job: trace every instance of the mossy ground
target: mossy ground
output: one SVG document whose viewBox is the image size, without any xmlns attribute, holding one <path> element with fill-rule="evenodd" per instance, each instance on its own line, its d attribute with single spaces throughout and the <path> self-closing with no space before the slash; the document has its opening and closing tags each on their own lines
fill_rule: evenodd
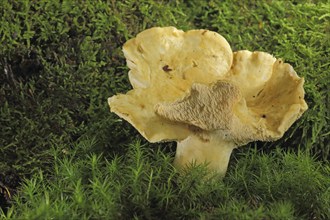
<svg viewBox="0 0 330 220">
<path fill-rule="evenodd" d="M 3 0 L 0 6 L 0 177 L 0 216 L 5 219 L 197 219 L 330 219 L 329 119 L 330 47 L 330 1 L 159 1 L 150 0 L 104 1 L 53 1 Z M 305 78 L 306 100 L 310 109 L 292 127 L 281 140 L 273 143 L 256 143 L 234 151 L 226 177 L 222 180 L 208 176 L 203 167 L 193 167 L 186 176 L 177 174 L 171 165 L 175 150 L 174 144 L 149 144 L 127 123 L 108 111 L 107 98 L 117 93 L 129 91 L 130 87 L 127 77 L 128 70 L 121 49 L 124 42 L 146 28 L 170 25 L 185 30 L 196 28 L 203 28 L 216 31 L 228 40 L 234 51 L 244 49 L 265 51 L 282 58 L 293 66 L 299 75 Z"/>
</svg>

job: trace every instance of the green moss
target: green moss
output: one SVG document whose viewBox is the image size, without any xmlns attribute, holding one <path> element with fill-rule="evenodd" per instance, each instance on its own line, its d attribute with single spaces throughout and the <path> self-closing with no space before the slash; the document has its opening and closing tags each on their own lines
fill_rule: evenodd
<svg viewBox="0 0 330 220">
<path fill-rule="evenodd" d="M 329 177 L 329 84 L 330 80 L 329 69 L 330 28 L 329 15 L 330 5 L 328 1 L 171 1 L 160 0 L 94 1 L 54 1 L 4 0 L 0 6 L 0 115 L 0 184 L 13 194 L 17 193 L 6 217 L 36 219 L 59 218 L 113 218 L 117 219 L 136 218 L 151 219 L 161 215 L 165 218 L 283 219 L 326 219 L 329 215 Z M 117 93 L 129 91 L 130 87 L 127 76 L 128 70 L 121 49 L 124 42 L 146 28 L 170 25 L 183 29 L 204 28 L 217 31 L 228 40 L 234 51 L 244 49 L 266 51 L 289 62 L 305 80 L 306 99 L 309 109 L 278 142 L 250 145 L 259 150 L 251 150 L 247 147 L 235 151 L 227 176 L 224 181 L 199 182 L 204 174 L 202 167 L 194 168 L 185 178 L 177 174 L 169 164 L 175 149 L 172 144 L 146 145 L 139 134 L 128 124 L 109 112 L 107 98 Z M 3 199 L 4 193 L 0 193 L 1 208 L 10 206 Z M 23 180 L 23 186 L 19 189 L 17 179 Z"/>
<path fill-rule="evenodd" d="M 129 154 L 121 157 L 115 157 L 108 161 L 103 154 L 88 154 L 84 153 L 97 145 L 94 141 L 83 141 L 64 152 L 60 151 L 58 147 L 54 147 L 50 153 L 54 158 L 54 167 L 51 173 L 46 175 L 40 170 L 32 179 L 26 180 L 21 188 L 21 193 L 15 197 L 13 206 L 8 210 L 7 218 L 40 219 L 64 219 L 70 217 L 70 219 L 134 219 L 176 219 L 181 218 L 190 219 L 194 218 L 211 219 L 215 218 L 242 219 L 326 219 L 330 214 L 328 209 L 330 200 L 329 181 L 330 169 L 306 155 L 284 153 L 279 150 L 272 155 L 261 154 L 254 150 L 250 150 L 248 156 L 242 155 L 235 167 L 231 167 L 226 177 L 222 180 L 216 176 L 211 177 L 204 167 L 194 167 L 184 175 L 179 175 L 171 165 L 171 155 L 161 150 L 152 150 L 151 145 L 137 142 L 129 145 Z"/>
</svg>

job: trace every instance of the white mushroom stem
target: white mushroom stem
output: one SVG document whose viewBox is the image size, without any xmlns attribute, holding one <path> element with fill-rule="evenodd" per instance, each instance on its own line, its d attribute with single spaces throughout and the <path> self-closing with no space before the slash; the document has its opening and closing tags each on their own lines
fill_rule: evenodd
<svg viewBox="0 0 330 220">
<path fill-rule="evenodd" d="M 230 157 L 232 151 L 235 147 L 235 143 L 227 141 L 218 136 L 211 136 L 207 138 L 202 137 L 194 135 L 192 135 L 184 140 L 177 143 L 177 149 L 174 162 L 174 166 L 178 169 L 183 169 L 188 167 L 193 164 L 202 164 L 206 163 L 209 169 L 218 173 L 221 175 L 225 175 L 228 165 Z"/>
</svg>

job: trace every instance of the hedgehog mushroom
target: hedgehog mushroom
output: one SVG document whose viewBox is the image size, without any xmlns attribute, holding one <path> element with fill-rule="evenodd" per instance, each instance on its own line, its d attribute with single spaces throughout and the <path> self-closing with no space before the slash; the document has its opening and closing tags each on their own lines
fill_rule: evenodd
<svg viewBox="0 0 330 220">
<path fill-rule="evenodd" d="M 111 111 L 130 122 L 149 142 L 172 141 L 177 141 L 177 150 L 174 165 L 179 168 L 183 168 L 192 163 L 202 164 L 206 163 L 211 170 L 225 175 L 232 150 L 237 147 L 242 146 L 252 141 L 273 141 L 282 137 L 284 133 L 301 115 L 308 108 L 304 100 L 303 78 L 299 78 L 291 66 L 263 52 L 240 51 L 233 53 L 227 41 L 219 34 L 205 30 L 193 30 L 186 32 L 180 31 L 172 27 L 147 29 L 125 44 L 123 49 L 130 71 L 128 77 L 134 89 L 125 94 L 119 94 L 108 99 Z"/>
</svg>

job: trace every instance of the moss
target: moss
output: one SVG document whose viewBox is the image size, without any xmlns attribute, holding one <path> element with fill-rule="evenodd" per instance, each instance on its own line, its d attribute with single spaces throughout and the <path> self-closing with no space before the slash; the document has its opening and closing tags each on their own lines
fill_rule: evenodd
<svg viewBox="0 0 330 220">
<path fill-rule="evenodd" d="M 120 1 L 55 1 L 4 0 L 0 7 L 0 83 L 0 152 L 1 188 L 9 189 L 14 194 L 19 191 L 7 213 L 7 217 L 18 218 L 64 218 L 69 216 L 75 218 L 153 218 L 163 212 L 165 218 L 193 218 L 197 216 L 203 218 L 272 219 L 281 216 L 288 219 L 307 218 L 326 218 L 328 214 L 325 206 L 329 200 L 329 190 L 326 186 L 329 173 L 329 66 L 330 30 L 328 1 L 197 1 L 134 0 Z M 186 180 L 179 176 L 169 164 L 175 148 L 171 144 L 147 145 L 151 150 L 138 150 L 145 142 L 131 126 L 109 112 L 106 99 L 110 96 L 130 89 L 127 77 L 128 70 L 121 49 L 124 42 L 146 28 L 172 25 L 182 29 L 204 28 L 220 32 L 233 46 L 233 50 L 247 49 L 267 51 L 289 62 L 305 80 L 306 99 L 310 108 L 279 142 L 252 145 L 259 150 L 251 151 L 248 147 L 236 151 L 227 178 L 222 182 L 206 184 L 194 180 L 201 179 L 200 168 L 193 169 Z M 5 176 L 24 180 L 22 188 L 4 181 Z M 252 160 L 255 166 L 263 164 L 264 168 L 256 169 L 250 166 Z M 3 206 L 5 212 L 10 205 L 7 200 Z M 306 202 L 299 208 L 299 199 Z M 308 206 L 307 201 L 312 201 L 313 206 Z M 108 210 L 101 204 L 108 204 Z M 282 168 L 287 167 L 291 174 Z"/>
<path fill-rule="evenodd" d="M 48 153 L 54 157 L 54 166 L 51 174 L 45 174 L 41 170 L 30 179 L 25 181 L 21 188 L 21 192 L 14 197 L 13 205 L 7 213 L 7 218 L 40 219 L 63 219 L 67 218 L 74 219 L 171 219 L 183 218 L 188 219 L 196 218 L 209 219 L 219 218 L 238 219 L 327 219 L 329 215 L 329 181 L 330 169 L 306 155 L 300 154 L 284 153 L 279 149 L 272 155 L 263 154 L 253 149 L 246 154 L 242 155 L 236 166 L 231 168 L 223 180 L 219 177 L 210 175 L 204 167 L 193 167 L 184 175 L 179 175 L 171 165 L 172 156 L 162 150 L 153 150 L 150 145 L 137 142 L 128 145 L 129 154 L 107 160 L 104 154 L 86 153 L 98 144 L 93 141 L 83 141 L 63 152 L 56 146 Z"/>
</svg>

